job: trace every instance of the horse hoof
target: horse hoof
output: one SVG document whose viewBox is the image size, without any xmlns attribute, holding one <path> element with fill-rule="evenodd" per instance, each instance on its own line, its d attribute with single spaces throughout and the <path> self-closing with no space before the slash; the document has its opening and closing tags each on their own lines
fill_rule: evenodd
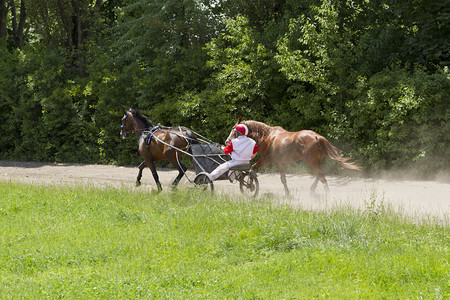
<svg viewBox="0 0 450 300">
<path fill-rule="evenodd" d="M 150 195 L 155 196 L 159 194 L 160 194 L 161 191 L 156 189 L 157 190 L 153 189 L 152 189 L 150 193 Z"/>
<path fill-rule="evenodd" d="M 135 185 L 135 187 L 137 187 L 141 186 L 141 182 L 136 182 Z"/>
<path fill-rule="evenodd" d="M 316 193 L 315 190 L 310 190 L 310 198 L 317 200 L 318 200 L 320 199 L 319 194 Z"/>
<path fill-rule="evenodd" d="M 156 189 L 152 189 L 151 192 L 152 195 L 156 195 L 161 193 L 162 191 L 163 190 L 158 188 Z"/>
</svg>

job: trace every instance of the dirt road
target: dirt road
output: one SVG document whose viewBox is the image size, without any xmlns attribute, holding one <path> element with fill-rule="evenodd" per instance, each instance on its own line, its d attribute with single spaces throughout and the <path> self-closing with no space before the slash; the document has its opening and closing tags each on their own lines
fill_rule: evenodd
<svg viewBox="0 0 450 300">
<path fill-rule="evenodd" d="M 283 188 L 278 174 L 259 174 L 260 188 L 260 199 L 268 199 L 303 209 L 326 210 L 339 206 L 346 205 L 375 211 L 388 207 L 407 215 L 415 217 L 419 220 L 433 220 L 442 223 L 449 224 L 450 216 L 450 182 L 369 179 L 327 176 L 331 193 L 326 195 L 323 188 L 319 183 L 316 195 L 310 195 L 309 188 L 314 180 L 312 176 L 288 175 L 287 179 L 291 192 L 290 197 L 285 197 Z M 134 188 L 137 172 L 137 167 L 121 167 L 106 165 L 63 164 L 25 162 L 12 162 L 0 161 L 0 180 L 39 184 L 83 184 L 100 187 L 108 186 Z M 228 181 L 216 181 L 214 185 L 217 193 L 239 193 L 239 186 Z M 170 189 L 170 184 L 178 172 L 161 168 L 158 172 L 164 189 Z M 139 189 L 150 190 L 157 188 L 149 170 L 144 170 L 142 185 Z M 183 178 L 180 185 L 193 186 L 187 179 Z M 187 176 L 193 181 L 195 175 L 192 171 L 188 171 Z"/>
</svg>

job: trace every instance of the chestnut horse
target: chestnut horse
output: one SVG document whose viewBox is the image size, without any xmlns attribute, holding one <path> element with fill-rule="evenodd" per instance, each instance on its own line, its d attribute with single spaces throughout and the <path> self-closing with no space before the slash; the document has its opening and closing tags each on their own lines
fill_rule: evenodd
<svg viewBox="0 0 450 300">
<path fill-rule="evenodd" d="M 289 194 L 289 190 L 287 186 L 285 172 L 286 174 L 285 164 L 303 160 L 311 169 L 316 178 L 311 187 L 311 191 L 314 192 L 317 186 L 319 180 L 323 183 L 325 190 L 329 192 L 327 181 L 321 167 L 321 163 L 325 156 L 340 163 L 345 168 L 356 170 L 362 170 L 359 166 L 352 162 L 349 162 L 349 158 L 342 157 L 339 153 L 338 149 L 331 144 L 327 139 L 313 131 L 309 130 L 304 130 L 296 132 L 290 132 L 278 126 L 274 127 L 269 126 L 261 122 L 249 120 L 245 121 L 240 118 L 231 131 L 225 143 L 227 144 L 236 134 L 235 126 L 239 124 L 245 124 L 249 130 L 248 136 L 256 141 L 259 148 L 260 158 L 251 168 L 259 168 L 273 164 L 278 170 L 287 195 Z"/>
<path fill-rule="evenodd" d="M 149 167 L 156 183 L 159 192 L 162 190 L 161 184 L 154 163 L 157 161 L 166 160 L 174 166 L 180 172 L 171 185 L 176 186 L 184 175 L 187 168 L 179 162 L 178 158 L 184 154 L 176 149 L 186 152 L 190 152 L 190 145 L 198 143 L 198 140 L 191 130 L 185 127 L 169 127 L 153 126 L 152 122 L 138 111 L 131 108 L 125 112 L 122 118 L 121 135 L 123 139 L 127 138 L 130 133 L 134 133 L 139 139 L 139 152 L 145 160 L 139 166 L 139 172 L 137 177 L 136 186 L 140 186 L 140 180 L 142 176 L 142 172 L 145 166 Z"/>
</svg>

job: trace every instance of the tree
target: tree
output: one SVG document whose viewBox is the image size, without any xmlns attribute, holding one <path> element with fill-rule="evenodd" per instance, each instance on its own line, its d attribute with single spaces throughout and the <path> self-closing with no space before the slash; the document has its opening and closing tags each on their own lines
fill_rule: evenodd
<svg viewBox="0 0 450 300">
<path fill-rule="evenodd" d="M 122 142 L 118 135 L 122 109 L 139 108 L 156 123 L 188 126 L 219 142 L 239 116 L 255 119 L 290 130 L 313 129 L 326 136 L 371 168 L 404 166 L 413 164 L 436 169 L 450 164 L 444 158 L 448 157 L 448 88 L 449 39 L 445 34 L 449 29 L 449 0 L 432 3 L 416 0 L 352 0 L 225 0 L 0 0 L 0 79 L 1 155 L 6 158 L 70 161 L 118 162 L 127 164 L 138 161 L 135 141 Z"/>
<path fill-rule="evenodd" d="M 1 46 L 6 45 L 7 31 L 7 18 L 8 12 L 6 4 L 7 4 L 6 0 L 0 0 L 0 47 L 3 47 Z"/>
<path fill-rule="evenodd" d="M 15 0 L 10 0 L 10 7 L 12 19 L 12 28 L 14 40 L 14 46 L 19 49 L 22 49 L 23 45 L 24 45 L 29 26 L 26 30 L 25 28 L 25 24 L 27 16 L 25 2 L 25 0 L 20 0 L 20 15 L 18 15 L 15 4 Z"/>
<path fill-rule="evenodd" d="M 218 24 L 209 6 L 209 1 L 198 1 L 190 0 L 178 1 L 174 0 L 160 1 L 141 1 L 131 1 L 122 11 L 122 15 L 117 26 L 113 28 L 113 35 L 110 46 L 112 50 L 111 58 L 105 68 L 120 71 L 123 77 L 128 77 L 132 81 L 133 95 L 129 101 L 124 101 L 126 105 L 138 105 L 143 109 L 151 109 L 167 100 L 172 107 L 177 97 L 188 91 L 194 91 L 202 89 L 204 80 L 209 74 L 205 66 L 207 57 L 202 45 L 209 41 Z"/>
<path fill-rule="evenodd" d="M 29 27 L 26 22 L 27 20 L 26 0 L 20 0 L 20 2 L 15 0 L 0 0 L 0 46 L 5 47 L 7 46 L 8 33 L 8 29 L 11 28 L 13 47 L 20 49 L 24 46 L 28 33 Z M 18 11 L 17 4 L 19 4 L 20 8 Z M 10 22 L 7 21 L 10 19 Z"/>
</svg>

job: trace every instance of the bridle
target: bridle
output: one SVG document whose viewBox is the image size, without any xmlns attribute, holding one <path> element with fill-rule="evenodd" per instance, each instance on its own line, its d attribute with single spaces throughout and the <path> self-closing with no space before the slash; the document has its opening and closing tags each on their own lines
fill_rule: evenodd
<svg viewBox="0 0 450 300">
<path fill-rule="evenodd" d="M 127 131 L 127 123 L 128 117 L 130 113 L 131 112 L 126 111 L 124 114 L 124 118 L 123 118 L 121 126 L 122 138 L 127 138 L 129 133 L 133 133 L 135 132 L 134 130 L 130 131 Z"/>
</svg>

